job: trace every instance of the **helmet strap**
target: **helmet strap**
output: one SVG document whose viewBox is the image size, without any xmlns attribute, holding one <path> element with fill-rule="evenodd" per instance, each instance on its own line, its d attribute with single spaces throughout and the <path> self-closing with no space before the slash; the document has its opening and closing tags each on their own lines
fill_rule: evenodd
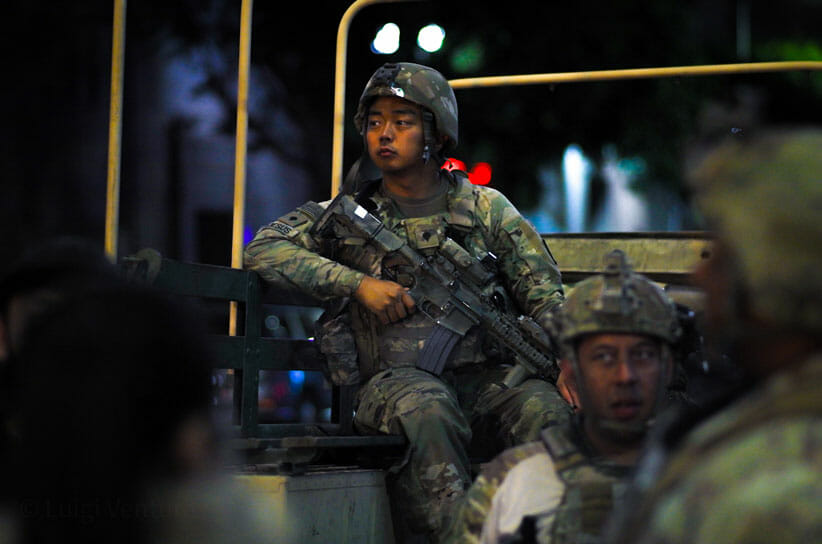
<svg viewBox="0 0 822 544">
<path fill-rule="evenodd" d="M 429 110 L 423 110 L 422 114 L 423 126 L 424 145 L 422 157 L 425 164 L 427 164 L 432 155 L 432 151 L 436 145 L 436 141 L 434 135 L 434 116 Z"/>
</svg>

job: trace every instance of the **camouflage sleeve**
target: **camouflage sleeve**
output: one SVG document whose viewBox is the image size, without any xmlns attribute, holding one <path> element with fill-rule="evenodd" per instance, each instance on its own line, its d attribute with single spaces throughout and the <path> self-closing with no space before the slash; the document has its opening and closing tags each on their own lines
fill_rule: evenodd
<svg viewBox="0 0 822 544">
<path fill-rule="evenodd" d="M 506 450 L 485 466 L 463 498 L 452 519 L 443 542 L 447 544 L 479 544 L 483 527 L 486 518 L 491 508 L 493 499 L 500 485 L 510 470 L 523 460 L 536 454 L 545 451 L 540 443 L 531 443 Z"/>
<path fill-rule="evenodd" d="M 814 446 L 822 443 L 822 428 L 817 417 L 808 417 L 766 426 L 738 437 L 729 445 L 698 463 L 692 462 L 688 473 L 666 493 L 657 497 L 652 514 L 639 539 L 635 532 L 631 541 L 644 544 L 660 543 L 771 542 L 794 544 L 822 541 L 822 449 Z"/>
<path fill-rule="evenodd" d="M 559 268 L 547 245 L 531 223 L 523 217 L 504 195 L 493 189 L 482 187 L 477 204 L 477 210 L 483 223 L 489 230 L 489 238 L 493 243 L 491 250 L 499 259 L 500 270 L 506 282 L 506 286 L 515 298 L 522 309 L 545 327 L 550 313 L 564 301 L 564 295 Z"/>
<path fill-rule="evenodd" d="M 353 295 L 363 278 L 364 274 L 325 257 L 317 253 L 319 247 L 308 233 L 316 218 L 309 206 L 303 206 L 261 228 L 244 250 L 244 268 L 258 272 L 263 279 L 280 287 L 288 289 L 299 289 L 322 300 Z"/>
</svg>

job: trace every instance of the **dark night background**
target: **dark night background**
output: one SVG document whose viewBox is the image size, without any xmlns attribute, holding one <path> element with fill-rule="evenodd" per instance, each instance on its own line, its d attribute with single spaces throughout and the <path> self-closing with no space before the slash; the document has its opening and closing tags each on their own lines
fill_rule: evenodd
<svg viewBox="0 0 822 544">
<path fill-rule="evenodd" d="M 454 155 L 468 165 L 487 161 L 495 168 L 491 184 L 506 194 L 544 230 L 570 225 L 563 203 L 561 161 L 568 146 L 575 143 L 587 157 L 590 187 L 583 229 L 615 228 L 606 219 L 610 166 L 619 165 L 633 192 L 643 200 L 646 230 L 699 228 L 699 221 L 688 212 L 682 178 L 685 156 L 694 141 L 768 124 L 818 124 L 822 121 L 822 76 L 819 72 L 668 79 L 459 91 L 461 142 Z M 815 0 L 729 0 L 684 2 L 523 2 L 517 0 L 494 3 L 452 1 L 399 3 L 366 7 L 354 20 L 349 40 L 345 157 L 346 169 L 359 153 L 359 140 L 350 123 L 356 101 L 368 76 L 386 60 L 412 60 L 437 67 L 448 78 L 539 72 L 554 72 L 785 60 L 822 60 L 822 2 Z M 128 3 L 123 124 L 119 256 L 150 245 L 169 257 L 220 264 L 229 264 L 233 172 L 239 0 L 133 0 Z M 14 2 L 4 7 L 5 78 L 0 99 L 3 120 L 0 273 L 24 248 L 61 234 L 80 235 L 103 245 L 113 1 L 92 0 L 81 2 Z M 329 197 L 336 28 L 348 1 L 290 2 L 256 1 L 254 7 L 246 223 L 249 232 L 308 199 L 321 200 Z M 387 57 L 371 53 L 368 43 L 385 22 L 396 22 L 403 31 L 400 51 Z M 426 55 L 413 44 L 417 29 L 433 21 L 446 29 L 443 50 Z"/>
</svg>

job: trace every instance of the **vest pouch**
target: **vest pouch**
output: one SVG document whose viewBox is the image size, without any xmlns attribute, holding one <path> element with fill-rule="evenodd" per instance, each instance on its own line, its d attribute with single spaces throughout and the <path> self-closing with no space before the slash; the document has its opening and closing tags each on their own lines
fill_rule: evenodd
<svg viewBox="0 0 822 544">
<path fill-rule="evenodd" d="M 325 365 L 328 377 L 333 384 L 341 386 L 350 385 L 356 385 L 360 383 L 360 375 L 355 337 L 351 324 L 351 318 L 349 312 L 344 312 L 332 317 L 324 313 L 315 325 L 315 334 L 321 351 L 325 357 Z"/>
<path fill-rule="evenodd" d="M 406 230 L 408 244 L 413 248 L 419 250 L 433 249 L 439 247 L 445 236 L 445 230 L 442 221 L 438 218 L 425 217 L 423 218 L 409 218 L 402 220 Z"/>
</svg>

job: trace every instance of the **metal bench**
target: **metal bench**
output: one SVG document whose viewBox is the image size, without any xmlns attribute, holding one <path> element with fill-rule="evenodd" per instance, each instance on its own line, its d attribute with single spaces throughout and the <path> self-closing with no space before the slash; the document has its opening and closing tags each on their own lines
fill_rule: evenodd
<svg viewBox="0 0 822 544">
<path fill-rule="evenodd" d="M 364 436 L 355 434 L 353 430 L 353 404 L 356 386 L 333 386 L 330 422 L 299 422 L 261 423 L 259 411 L 259 387 L 261 371 L 321 371 L 323 362 L 321 353 L 310 339 L 275 338 L 262 335 L 264 304 L 303 306 L 319 306 L 318 301 L 307 296 L 269 288 L 255 272 L 222 266 L 185 262 L 164 258 L 154 249 L 145 249 L 122 259 L 121 266 L 129 280 L 143 283 L 171 294 L 213 301 L 238 302 L 236 335 L 210 333 L 209 337 L 215 368 L 228 370 L 234 376 L 231 445 L 234 450 L 245 452 L 245 461 L 256 465 L 301 466 L 335 452 L 337 457 L 350 461 L 353 455 L 366 450 L 372 452 L 398 450 L 406 443 L 405 437 L 390 435 Z"/>
</svg>

